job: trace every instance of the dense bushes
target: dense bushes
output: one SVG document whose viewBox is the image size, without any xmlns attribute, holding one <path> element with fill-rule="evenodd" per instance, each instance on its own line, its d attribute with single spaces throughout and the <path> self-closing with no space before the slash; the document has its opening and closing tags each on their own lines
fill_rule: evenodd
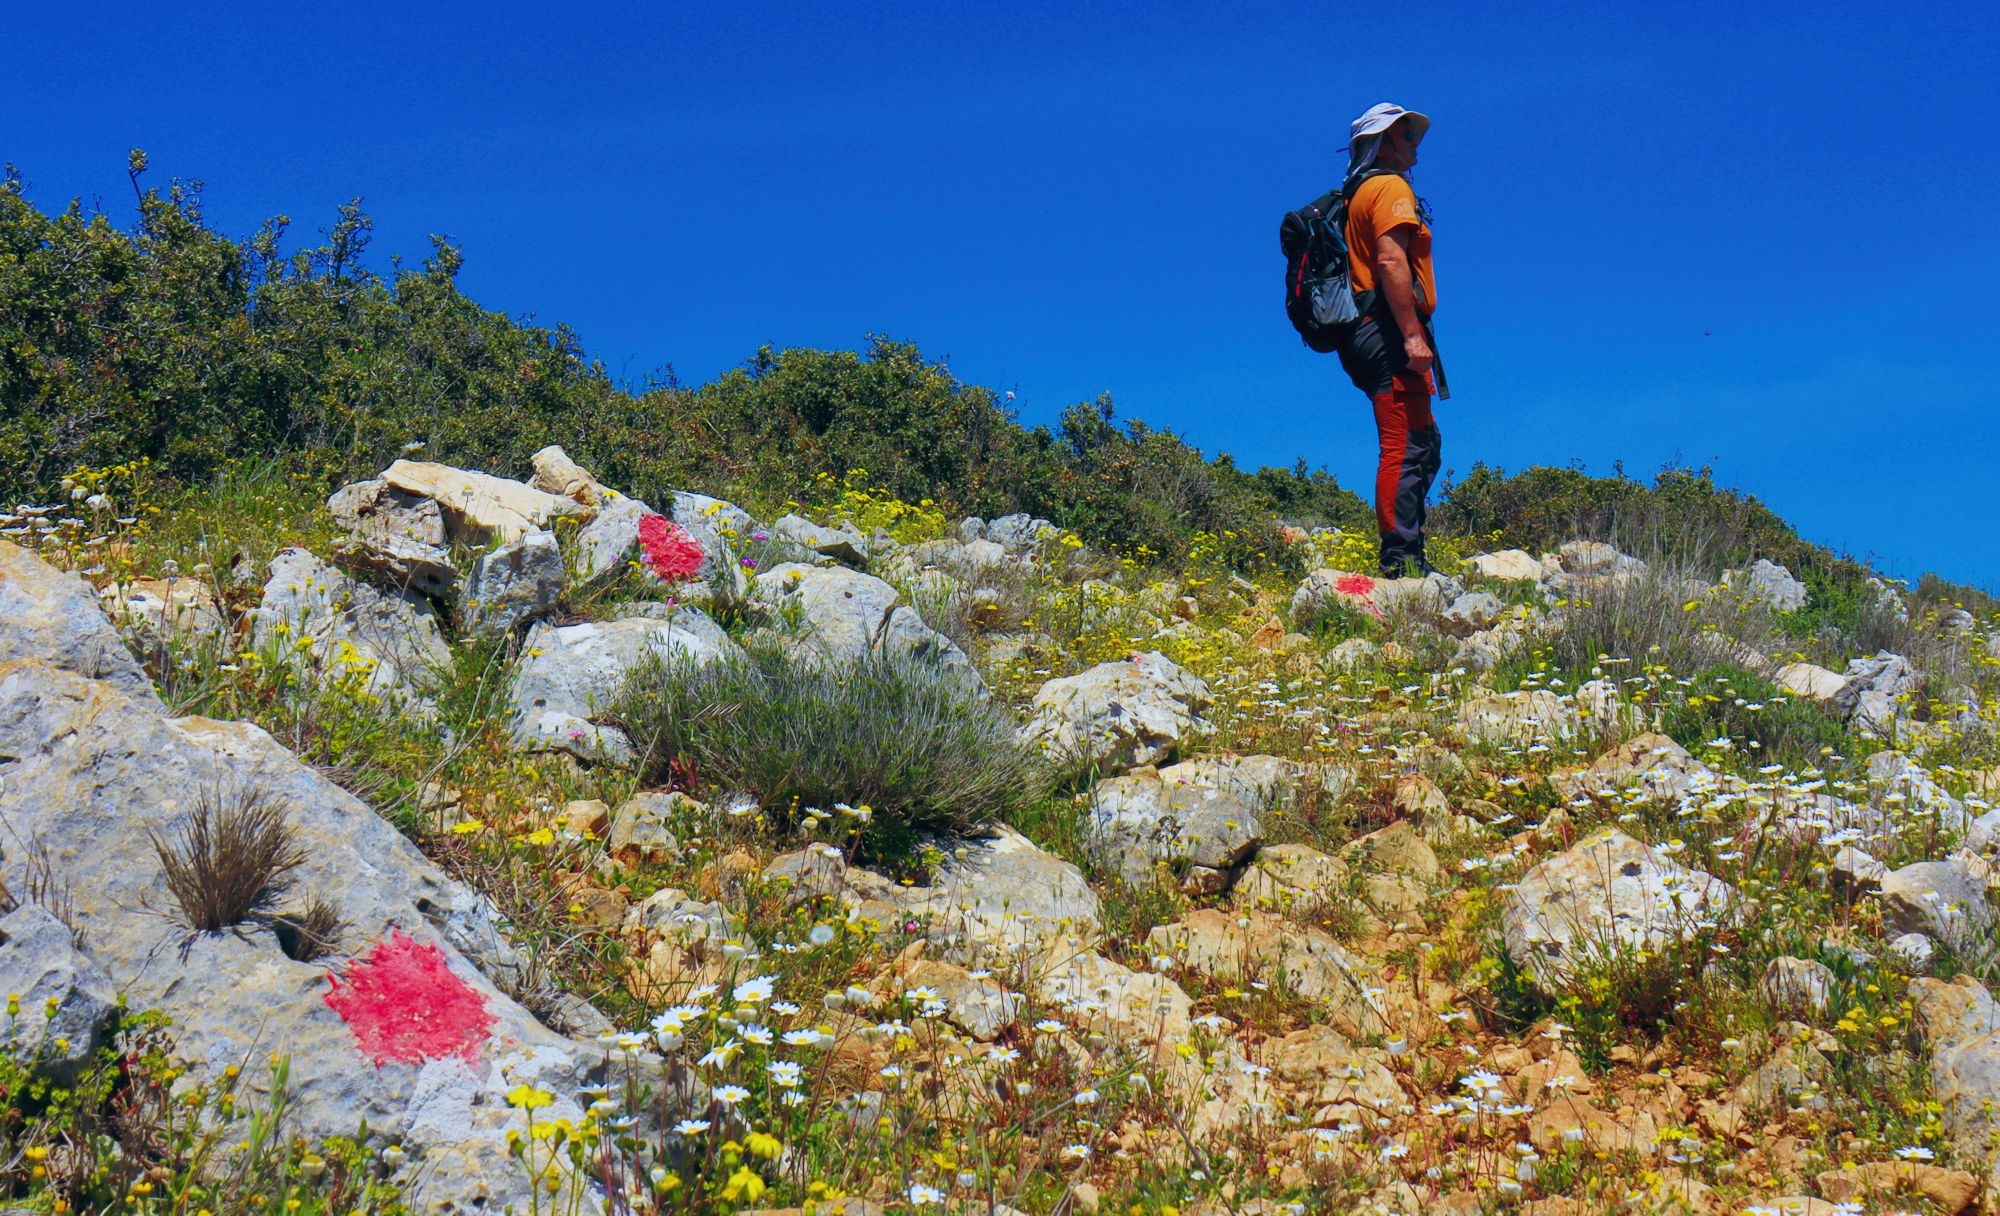
<svg viewBox="0 0 2000 1216">
<path fill-rule="evenodd" d="M 698 667 L 684 662 L 661 662 L 633 676 L 613 712 L 643 749 L 640 774 L 649 785 L 691 780 L 710 793 L 743 792 L 758 798 L 764 815 L 782 829 L 801 829 L 836 843 L 853 834 L 863 856 L 905 858 L 920 834 L 963 831 L 1016 814 L 1046 792 L 1047 779 L 1036 753 L 1017 742 L 1011 715 L 970 693 L 963 682 L 920 659 L 873 659 L 853 665 L 802 666 L 776 643 L 753 644 L 744 657 Z"/>
<path fill-rule="evenodd" d="M 238 243 L 208 227 L 198 182 L 140 191 L 137 220 L 129 232 L 76 204 L 47 216 L 26 199 L 14 172 L 0 188 L 0 483 L 46 495 L 71 470 L 147 457 L 169 479 L 205 480 L 238 454 L 288 454 L 327 484 L 376 471 L 413 443 L 456 463 L 518 474 L 536 448 L 557 441 L 607 481 L 647 496 L 678 487 L 736 497 L 762 509 L 777 508 L 815 475 L 866 469 L 876 484 L 909 501 L 927 498 L 952 511 L 991 516 L 1019 510 L 1046 516 L 1106 548 L 1178 557 L 1196 530 L 1230 538 L 1238 565 L 1274 552 L 1273 513 L 1315 522 L 1362 516 L 1360 502 L 1321 471 L 1266 469 L 1250 474 L 1137 422 L 1114 425 L 1109 398 L 1071 409 L 1058 428 L 1024 428 L 994 392 L 961 383 L 911 345 L 876 337 L 867 352 L 762 349 L 743 367 L 695 389 L 670 382 L 633 395 L 615 386 L 566 329 L 526 325 L 479 307 L 458 291 L 459 250 L 439 240 L 422 266 L 383 277 L 366 268 L 371 221 L 350 203 L 316 246 L 287 248 L 283 216 Z M 131 174 L 137 191 L 145 159 L 135 152 Z"/>
</svg>

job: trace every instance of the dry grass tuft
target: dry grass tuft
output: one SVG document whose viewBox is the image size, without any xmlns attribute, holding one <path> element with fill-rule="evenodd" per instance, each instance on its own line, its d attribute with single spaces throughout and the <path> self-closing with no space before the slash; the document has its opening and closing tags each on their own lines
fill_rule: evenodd
<svg viewBox="0 0 2000 1216">
<path fill-rule="evenodd" d="M 323 896 L 314 896 L 301 911 L 281 914 L 274 918 L 274 925 L 281 945 L 288 957 L 300 962 L 310 962 L 337 953 L 341 937 L 346 925 L 335 906 Z"/>
<path fill-rule="evenodd" d="M 149 831 L 167 883 L 190 929 L 211 933 L 242 921 L 264 908 L 289 887 L 289 874 L 305 860 L 295 840 L 295 831 L 284 808 L 259 787 L 215 786 L 203 792 L 188 820 L 166 838 Z"/>
</svg>

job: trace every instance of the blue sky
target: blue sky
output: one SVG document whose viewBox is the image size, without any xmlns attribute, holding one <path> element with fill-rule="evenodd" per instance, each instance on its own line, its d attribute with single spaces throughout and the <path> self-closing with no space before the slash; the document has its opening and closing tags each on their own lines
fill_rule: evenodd
<svg viewBox="0 0 2000 1216">
<path fill-rule="evenodd" d="M 1439 408 L 1447 466 L 1565 464 L 1648 475 L 1666 461 L 1713 465 L 1720 479 L 1760 495 L 1808 536 L 1910 578 L 1925 570 L 2000 590 L 1992 510 L 2000 451 L 2000 232 L 2000 6 L 1985 4 L 1422 5 L 1414 7 L 1286 4 L 392 5 L 359 1 L 337 6 L 8 4 L 0 13 L 12 75 L 0 108 L 0 147 L 45 207 L 79 196 L 129 217 L 124 152 L 145 147 L 156 173 L 204 179 L 211 218 L 237 234 L 278 212 L 309 234 L 357 195 L 377 222 L 376 254 L 421 257 L 433 231 L 463 246 L 465 289 L 488 306 L 572 325 L 613 374 L 638 378 L 669 363 L 691 383 L 743 362 L 760 344 L 860 347 L 872 331 L 914 341 L 965 380 L 1013 391 L 1029 424 L 1109 389 L 1120 409 L 1250 465 L 1306 459 L 1365 489 L 1375 443 L 1365 403 L 1330 359 L 1305 351 L 1282 318 L 1276 219 L 1335 181 L 1350 117 L 1385 98 L 1434 117 L 1415 182 L 1435 208 L 1440 341 L 1456 394 Z"/>
</svg>

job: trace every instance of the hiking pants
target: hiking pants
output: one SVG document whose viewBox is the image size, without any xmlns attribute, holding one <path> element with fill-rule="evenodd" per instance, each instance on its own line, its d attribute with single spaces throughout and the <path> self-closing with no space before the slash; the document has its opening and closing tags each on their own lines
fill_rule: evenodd
<svg viewBox="0 0 2000 1216">
<path fill-rule="evenodd" d="M 1375 499 L 1382 570 L 1400 570 L 1405 560 L 1423 557 L 1428 494 L 1441 463 L 1441 443 L 1431 406 L 1430 378 L 1409 374 L 1398 330 L 1393 322 L 1373 314 L 1361 318 L 1350 341 L 1340 351 L 1341 362 L 1354 384 L 1371 398 L 1378 433 L 1379 449 Z"/>
</svg>

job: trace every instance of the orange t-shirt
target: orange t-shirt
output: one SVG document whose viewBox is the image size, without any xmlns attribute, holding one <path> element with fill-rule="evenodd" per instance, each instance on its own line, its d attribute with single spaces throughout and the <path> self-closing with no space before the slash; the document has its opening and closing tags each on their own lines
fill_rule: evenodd
<svg viewBox="0 0 2000 1216">
<path fill-rule="evenodd" d="M 1414 226 L 1408 244 L 1409 259 L 1420 294 L 1418 309 L 1426 317 L 1434 310 L 1437 298 L 1431 256 L 1432 233 L 1418 216 L 1416 198 L 1408 182 L 1394 173 L 1384 173 L 1368 179 L 1358 188 L 1348 207 L 1345 235 L 1350 255 L 1350 279 L 1356 294 L 1370 290 L 1375 286 L 1375 261 L 1384 235 L 1401 226 Z"/>
</svg>

